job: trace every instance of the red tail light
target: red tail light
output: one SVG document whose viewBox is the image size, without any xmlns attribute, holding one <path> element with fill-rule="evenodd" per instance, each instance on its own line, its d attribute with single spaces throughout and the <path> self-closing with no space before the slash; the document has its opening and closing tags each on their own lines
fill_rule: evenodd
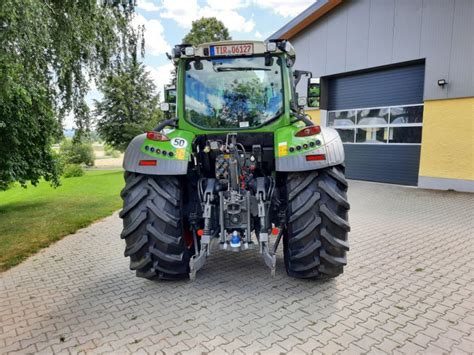
<svg viewBox="0 0 474 355">
<path fill-rule="evenodd" d="M 308 126 L 310 127 L 306 127 L 298 131 L 295 135 L 297 137 L 305 137 L 315 135 L 320 133 L 321 131 L 321 127 L 319 126 Z"/>
<path fill-rule="evenodd" d="M 149 131 L 148 133 L 147 131 L 147 139 L 149 139 L 155 141 L 169 141 L 170 139 L 165 135 L 161 133 L 153 131 Z"/>
<path fill-rule="evenodd" d="M 140 166 L 155 166 L 157 165 L 157 161 L 155 160 L 140 160 L 139 163 Z"/>
<path fill-rule="evenodd" d="M 326 160 L 324 154 L 321 154 L 317 155 L 306 155 L 306 161 L 321 161 Z"/>
</svg>

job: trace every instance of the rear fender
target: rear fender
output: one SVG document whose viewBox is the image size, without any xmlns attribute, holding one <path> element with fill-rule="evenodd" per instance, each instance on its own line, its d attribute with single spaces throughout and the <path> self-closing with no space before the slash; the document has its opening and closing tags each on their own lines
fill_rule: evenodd
<svg viewBox="0 0 474 355">
<path fill-rule="evenodd" d="M 124 157 L 123 166 L 126 171 L 154 175 L 186 175 L 188 167 L 188 163 L 191 157 L 192 147 L 194 136 L 191 132 L 175 129 L 171 130 L 166 130 L 165 134 L 171 140 L 167 141 L 154 141 L 147 138 L 146 134 L 142 134 L 135 137 L 128 146 Z"/>
<path fill-rule="evenodd" d="M 276 171 L 289 172 L 314 170 L 336 165 L 343 163 L 345 158 L 343 145 L 338 132 L 334 129 L 325 127 L 321 127 L 321 133 L 312 136 L 304 137 L 295 137 L 296 132 L 305 127 L 289 126 L 280 129 L 275 132 L 275 149 Z M 312 155 L 324 156 L 324 160 L 308 161 L 306 157 Z"/>
</svg>

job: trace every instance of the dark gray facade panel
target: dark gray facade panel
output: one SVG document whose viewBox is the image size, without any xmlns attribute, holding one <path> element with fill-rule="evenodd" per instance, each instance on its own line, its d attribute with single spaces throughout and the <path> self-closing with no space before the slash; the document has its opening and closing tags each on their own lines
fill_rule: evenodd
<svg viewBox="0 0 474 355">
<path fill-rule="evenodd" d="M 394 22 L 395 0 L 364 0 L 370 2 L 369 36 L 368 41 L 369 45 L 368 50 L 368 67 L 380 66 L 392 62 L 393 33 L 394 27 Z M 362 31 L 360 35 L 364 35 Z"/>
<path fill-rule="evenodd" d="M 394 27 L 393 33 L 394 33 L 392 53 L 392 62 L 402 62 L 415 59 L 420 57 L 420 34 L 422 22 L 422 0 L 412 0 L 408 1 L 396 1 L 395 4 Z"/>
<path fill-rule="evenodd" d="M 403 67 L 399 67 L 353 75 L 333 78 L 329 79 L 328 90 L 328 110 L 335 110 L 400 105 L 419 104 L 423 102 L 424 64 L 417 64 Z"/>
<path fill-rule="evenodd" d="M 373 181 L 416 186 L 418 181 L 418 176 L 420 156 L 420 146 L 416 145 L 397 145 L 345 144 L 344 147 L 346 158 L 345 162 L 346 166 L 346 176 L 351 179 Z"/>
<path fill-rule="evenodd" d="M 338 72 L 345 71 L 347 42 L 347 12 L 342 8 L 338 8 L 336 7 L 331 14 L 331 21 L 328 22 L 327 27 L 327 33 L 326 70 L 330 72 Z"/>
<path fill-rule="evenodd" d="M 431 20 L 422 22 L 421 37 L 421 44 L 420 53 L 422 57 L 426 58 L 425 85 L 425 96 L 434 99 L 444 99 L 448 97 L 448 90 L 437 85 L 432 84 L 436 84 L 438 79 L 448 79 L 450 60 L 450 51 L 453 32 L 454 1 L 437 1 L 424 2 L 423 10 L 424 18 L 428 18 Z M 440 50 L 440 48 L 445 48 L 445 50 Z"/>
<path fill-rule="evenodd" d="M 403 62 L 422 59 L 426 59 L 426 72 L 424 86 L 424 100 L 474 96 L 473 68 L 474 58 L 474 0 L 354 0 L 344 2 L 291 39 L 294 43 L 298 58 L 301 52 L 306 56 L 308 46 L 310 58 L 309 67 L 299 67 L 297 62 L 296 68 L 311 70 L 316 77 L 326 76 Z M 441 89 L 437 84 L 437 79 L 446 79 L 449 83 L 447 87 Z M 304 35 L 305 41 L 297 40 Z"/>
<path fill-rule="evenodd" d="M 370 19 L 370 2 L 366 1 L 355 1 L 348 4 L 348 16 L 347 39 L 346 64 L 346 71 L 354 70 L 361 67 L 367 67 L 368 63 L 368 38 Z"/>
<path fill-rule="evenodd" d="M 448 93 L 448 97 L 459 97 L 474 96 L 474 0 L 456 0 L 455 5 L 455 9 L 451 55 L 449 76 L 447 89 Z"/>
</svg>

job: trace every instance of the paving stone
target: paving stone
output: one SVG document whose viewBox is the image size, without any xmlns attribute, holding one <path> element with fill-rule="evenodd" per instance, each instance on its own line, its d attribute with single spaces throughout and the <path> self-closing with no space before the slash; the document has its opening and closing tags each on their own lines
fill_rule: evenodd
<svg viewBox="0 0 474 355">
<path fill-rule="evenodd" d="M 373 346 L 382 341 L 382 339 L 379 339 L 377 340 L 368 336 L 364 336 L 359 340 L 357 340 L 354 344 L 359 347 L 367 351 L 369 351 Z"/>
<path fill-rule="evenodd" d="M 397 186 L 351 181 L 349 190 L 351 231 L 348 264 L 343 275 L 329 282 L 313 282 L 286 277 L 281 249 L 277 255 L 278 274 L 272 279 L 258 252 L 232 254 L 213 249 L 205 268 L 199 272 L 196 282 L 153 282 L 136 278 L 128 268 L 129 261 L 123 257 L 124 243 L 120 238 L 121 222 L 116 214 L 63 239 L 0 276 L 0 353 L 124 353 L 172 354 L 231 353 L 240 354 L 259 353 L 280 354 L 339 353 L 343 354 L 382 353 L 474 354 L 474 267 L 472 198 L 470 194 L 421 190 Z M 440 249 L 444 253 L 440 263 Z"/>
<path fill-rule="evenodd" d="M 368 352 L 354 344 L 350 344 L 348 348 L 341 351 L 339 354 L 348 355 L 366 354 Z"/>
<path fill-rule="evenodd" d="M 397 343 L 393 341 L 388 338 L 384 338 L 382 342 L 378 344 L 375 345 L 373 349 L 377 349 L 386 353 L 391 353 L 396 349 L 400 347 L 400 344 Z"/>
<path fill-rule="evenodd" d="M 306 340 L 303 344 L 300 344 L 295 347 L 300 350 L 301 350 L 306 353 L 313 353 L 316 349 L 321 348 L 325 345 L 324 344 L 315 339 L 309 338 L 311 339 Z"/>
</svg>

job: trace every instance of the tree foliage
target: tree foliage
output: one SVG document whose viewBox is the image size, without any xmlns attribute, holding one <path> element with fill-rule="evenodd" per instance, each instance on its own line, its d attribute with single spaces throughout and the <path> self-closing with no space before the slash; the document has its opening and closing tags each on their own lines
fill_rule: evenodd
<svg viewBox="0 0 474 355">
<path fill-rule="evenodd" d="M 183 39 L 183 43 L 189 44 L 196 45 L 207 42 L 211 42 L 227 40 L 232 40 L 228 30 L 222 22 L 218 20 L 215 17 L 205 18 L 204 17 L 200 19 L 192 22 L 192 27 L 190 31 Z"/>
<path fill-rule="evenodd" d="M 84 99 L 90 80 L 100 81 L 101 77 L 121 64 L 124 57 L 135 56 L 142 43 L 142 29 L 132 30 L 130 22 L 134 7 L 134 1 L 103 0 L 0 0 L 0 190 L 15 180 L 24 185 L 28 180 L 35 184 L 42 177 L 58 184 L 57 164 L 50 148 L 51 144 L 61 133 L 61 118 L 71 110 L 78 116 L 77 126 L 84 131 L 89 122 L 83 121 Z"/>
<path fill-rule="evenodd" d="M 85 174 L 84 170 L 81 165 L 77 164 L 66 164 L 62 175 L 64 178 L 79 177 L 84 175 Z"/>
<path fill-rule="evenodd" d="M 64 139 L 60 146 L 60 154 L 64 164 L 84 164 L 88 166 L 94 166 L 95 156 L 94 151 L 91 142 L 75 142 L 71 140 Z"/>
<path fill-rule="evenodd" d="M 153 81 L 145 70 L 143 65 L 135 60 L 131 60 L 125 64 L 122 68 L 109 75 L 100 87 L 104 98 L 100 101 L 95 100 L 95 113 L 98 117 L 97 122 L 97 130 L 101 137 L 107 144 L 120 151 L 124 151 L 129 143 L 135 136 L 153 128 L 162 117 L 162 113 L 159 108 L 159 95 L 155 94 L 156 88 Z"/>
</svg>

